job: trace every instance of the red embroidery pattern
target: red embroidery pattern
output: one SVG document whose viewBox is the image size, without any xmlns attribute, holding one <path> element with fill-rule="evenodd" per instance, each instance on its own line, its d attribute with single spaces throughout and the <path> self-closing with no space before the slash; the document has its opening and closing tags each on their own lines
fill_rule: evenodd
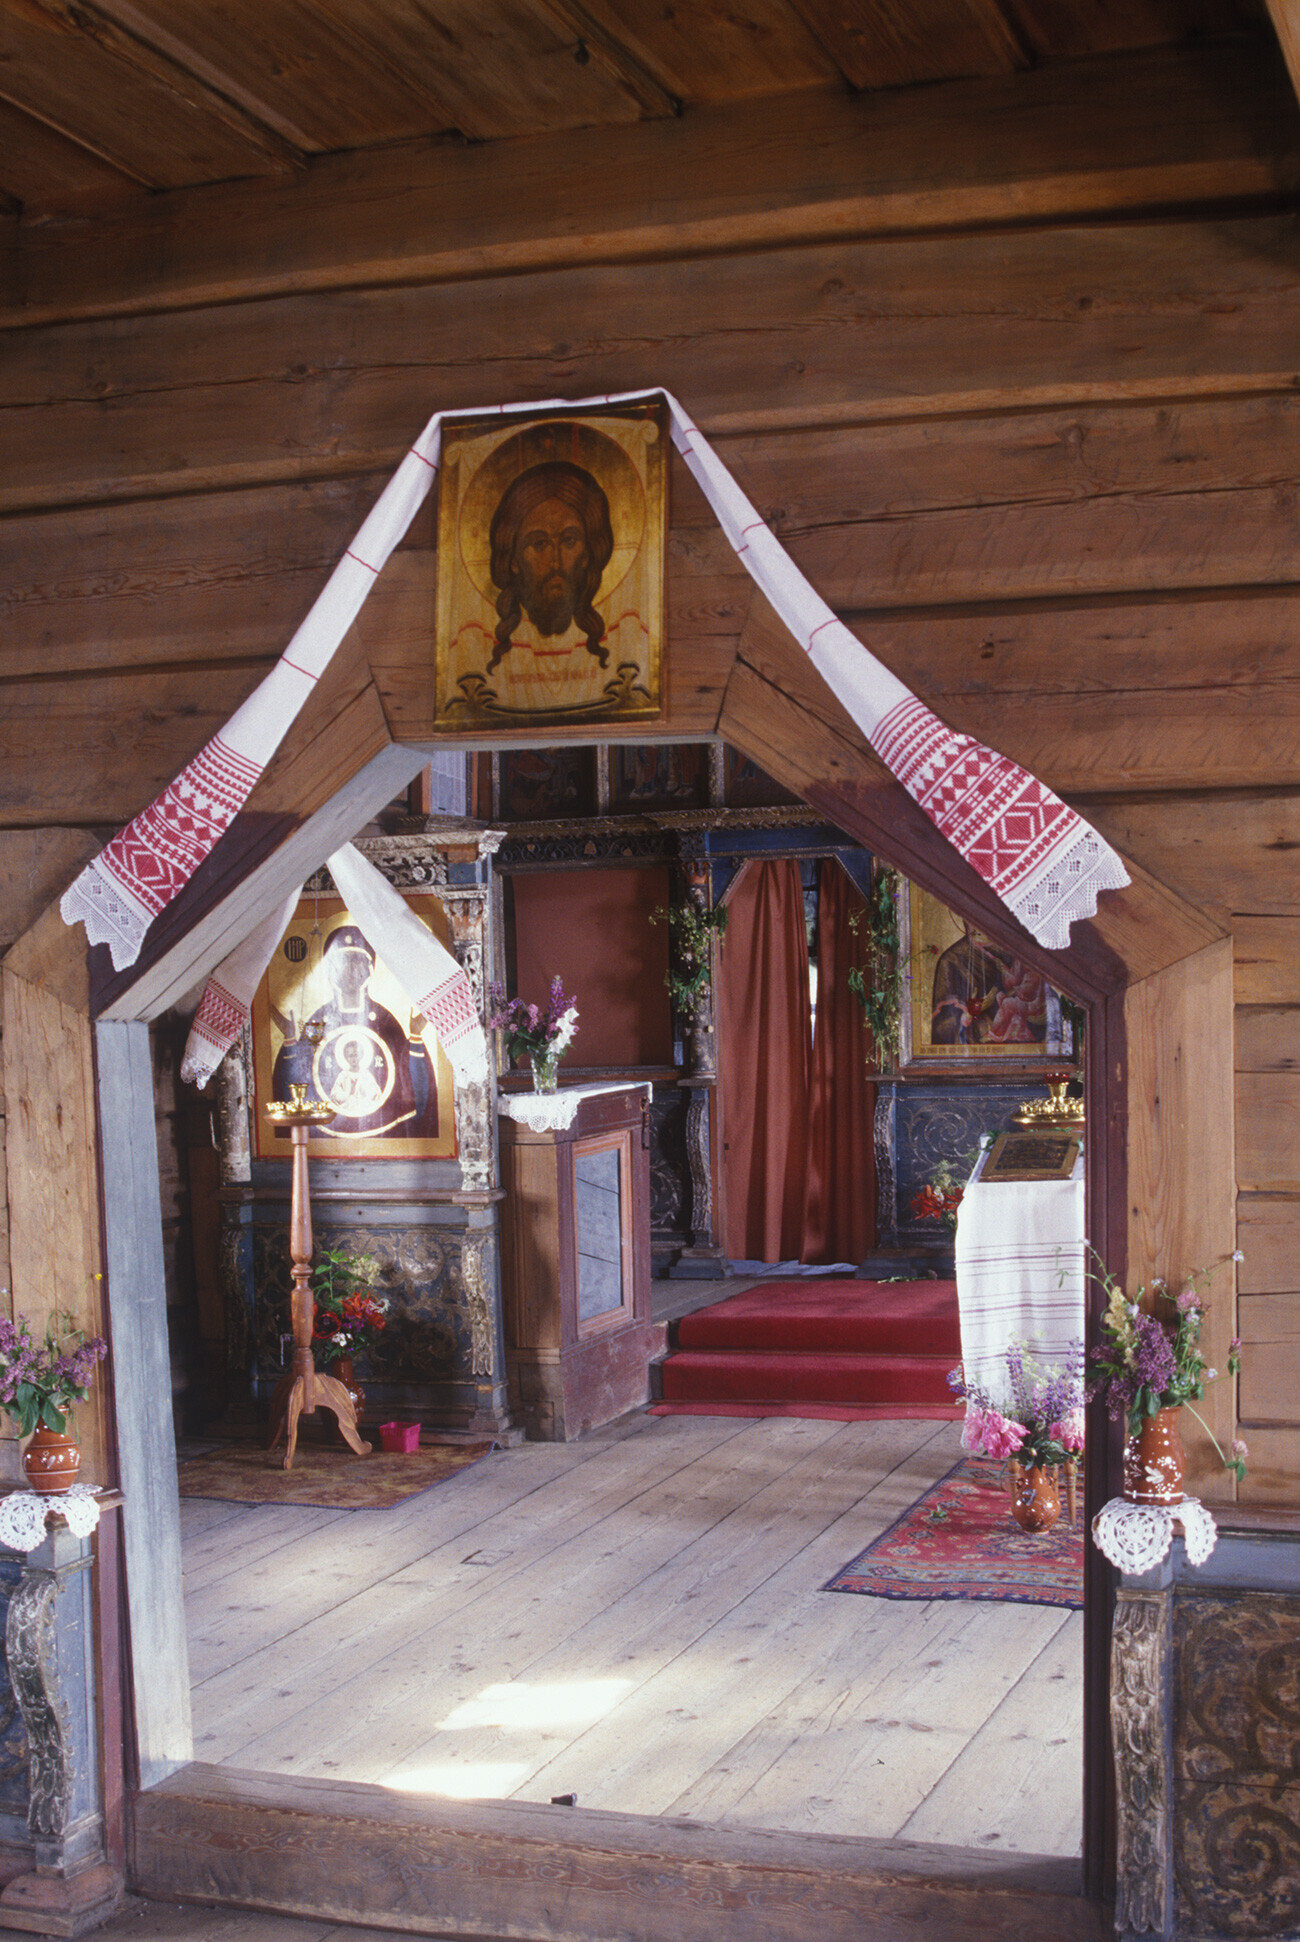
<svg viewBox="0 0 1300 1942">
<path fill-rule="evenodd" d="M 239 1034 L 249 1015 L 248 1008 L 216 981 L 214 977 L 209 977 L 199 1008 L 195 1016 L 191 1030 L 206 1039 L 224 1055 Z"/>
<path fill-rule="evenodd" d="M 457 969 L 448 979 L 419 1001 L 418 1008 L 428 1021 L 441 1043 L 449 1046 L 477 1028 L 479 1023 L 468 978 L 464 971 Z"/>
<path fill-rule="evenodd" d="M 100 860 L 113 878 L 154 917 L 177 895 L 228 828 L 261 773 L 261 767 L 230 749 L 219 736 L 214 737 L 181 774 L 106 847 Z"/>
<path fill-rule="evenodd" d="M 1004 900 L 1026 879 L 1035 876 L 1049 859 L 1087 833 L 1087 825 L 1047 787 L 1015 763 L 943 723 L 920 702 L 911 697 L 885 715 L 872 738 L 878 753 L 938 828 Z"/>
</svg>

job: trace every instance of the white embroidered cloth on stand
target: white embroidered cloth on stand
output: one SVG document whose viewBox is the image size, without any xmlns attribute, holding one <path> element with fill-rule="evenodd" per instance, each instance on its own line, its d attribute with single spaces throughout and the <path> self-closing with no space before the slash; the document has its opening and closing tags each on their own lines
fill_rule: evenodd
<svg viewBox="0 0 1300 1942">
<path fill-rule="evenodd" d="M 1121 860 L 1099 834 L 1024 768 L 944 724 L 845 627 L 803 576 L 672 394 L 636 392 L 578 400 L 557 399 L 489 408 L 504 416 L 665 397 L 675 444 L 706 495 L 731 545 L 765 596 L 878 753 L 942 833 L 1036 937 L 1050 949 L 1067 945 L 1071 922 L 1094 914 L 1098 892 L 1130 882 Z M 108 944 L 116 970 L 135 963 L 149 925 L 183 888 L 237 814 L 360 610 L 371 586 L 430 490 L 437 471 L 443 413 L 437 413 L 408 452 L 275 667 L 183 772 L 85 868 L 61 900 L 66 923 L 84 922 L 90 942 Z"/>
<path fill-rule="evenodd" d="M 565 1130 L 573 1123 L 583 1099 L 638 1088 L 650 1097 L 652 1090 L 650 1082 L 616 1081 L 559 1088 L 556 1092 L 544 1094 L 534 1092 L 498 1094 L 498 1106 L 501 1114 L 529 1127 L 532 1131 Z"/>
<path fill-rule="evenodd" d="M 1009 1404 L 1004 1353 L 1011 1340 L 1029 1341 L 1037 1358 L 1050 1363 L 1064 1360 L 1071 1343 L 1081 1342 L 1085 1332 L 1085 1187 L 1082 1151 L 1069 1181 L 983 1183 L 981 1176 L 988 1156 L 986 1148 L 975 1165 L 958 1209 L 955 1254 L 962 1360 L 967 1382 L 981 1385 L 997 1407 Z"/>
<path fill-rule="evenodd" d="M 1123 1498 L 1113 1498 L 1094 1517 L 1092 1527 L 1094 1541 L 1110 1562 L 1126 1574 L 1137 1575 L 1152 1569 L 1166 1557 L 1172 1544 L 1175 1522 L 1182 1526 L 1188 1560 L 1196 1568 L 1206 1563 L 1217 1541 L 1217 1526 L 1211 1513 L 1195 1498 L 1185 1498 L 1180 1505 L 1166 1506 L 1134 1504 Z"/>
<path fill-rule="evenodd" d="M 349 843 L 328 859 L 334 883 L 363 932 L 442 1044 L 459 1084 L 488 1083 L 487 1036 L 479 1018 L 468 976 L 451 953 L 432 935 L 386 878 Z M 249 1017 L 253 995 L 291 918 L 301 892 L 295 890 L 283 908 L 256 928 L 210 977 L 190 1030 L 181 1067 L 182 1078 L 202 1086 L 217 1068 Z"/>
<path fill-rule="evenodd" d="M 48 1516 L 56 1512 L 63 1517 L 71 1531 L 80 1539 L 89 1536 L 97 1526 L 100 1514 L 96 1489 L 92 1486 L 74 1484 L 65 1493 L 43 1494 L 21 1490 L 10 1493 L 0 1500 L 0 1545 L 27 1553 L 39 1546 L 46 1536 Z"/>
</svg>

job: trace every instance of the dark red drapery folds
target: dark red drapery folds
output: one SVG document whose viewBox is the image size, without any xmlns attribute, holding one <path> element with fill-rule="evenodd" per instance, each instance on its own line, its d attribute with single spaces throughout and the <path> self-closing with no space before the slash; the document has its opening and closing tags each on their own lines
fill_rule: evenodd
<svg viewBox="0 0 1300 1942">
<path fill-rule="evenodd" d="M 860 1262 L 875 1244 L 874 1085 L 868 1076 L 871 1036 L 864 1024 L 860 1004 L 847 982 L 858 944 L 848 926 L 851 913 L 866 906 L 838 861 L 825 858 L 818 866 L 818 988 L 816 1030 L 812 1051 L 806 1199 L 802 1259 L 811 1263 Z"/>
<path fill-rule="evenodd" d="M 718 1055 L 724 1086 L 723 1162 L 726 1252 L 730 1258 L 773 1261 L 797 1259 L 803 1240 L 810 1073 L 810 1016 L 806 930 L 798 863 L 784 860 L 748 864 L 732 892 L 718 983 Z"/>
</svg>

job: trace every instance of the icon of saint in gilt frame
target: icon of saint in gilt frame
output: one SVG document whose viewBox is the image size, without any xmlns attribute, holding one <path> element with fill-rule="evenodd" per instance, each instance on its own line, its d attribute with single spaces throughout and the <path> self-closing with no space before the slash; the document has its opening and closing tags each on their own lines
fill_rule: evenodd
<svg viewBox="0 0 1300 1942">
<path fill-rule="evenodd" d="M 617 724 L 659 718 L 662 712 L 662 651 L 668 426 L 663 402 L 647 402 L 507 421 L 490 415 L 444 425 L 439 505 L 435 642 L 435 721 L 444 730 Z"/>
<path fill-rule="evenodd" d="M 455 1157 L 454 1082 L 450 1065 L 432 1031 L 338 896 L 304 897 L 255 994 L 252 1019 L 258 1158 L 281 1158 L 288 1153 L 287 1128 L 268 1123 L 262 1109 L 268 1099 L 288 1100 L 292 1083 L 305 1084 L 308 1099 L 326 1101 L 336 1108 L 333 1122 L 310 1128 L 309 1153 L 322 1158 L 419 1158 Z M 407 904 L 443 944 L 448 942 L 446 915 L 434 895 L 408 895 Z"/>
</svg>

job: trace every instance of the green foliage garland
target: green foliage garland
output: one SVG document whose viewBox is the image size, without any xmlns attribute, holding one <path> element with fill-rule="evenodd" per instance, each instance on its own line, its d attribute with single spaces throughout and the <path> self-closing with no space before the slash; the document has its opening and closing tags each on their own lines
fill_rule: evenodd
<svg viewBox="0 0 1300 1942">
<path fill-rule="evenodd" d="M 859 1000 L 865 1024 L 871 1033 L 877 1066 L 886 1072 L 897 1064 L 900 1052 L 903 973 L 900 958 L 898 916 L 899 874 L 884 867 L 877 874 L 869 901 L 849 916 L 850 929 L 863 946 L 863 963 L 849 967 L 848 984 Z"/>
<path fill-rule="evenodd" d="M 658 908 L 649 913 L 652 924 L 666 922 L 670 928 L 673 960 L 664 978 L 675 1008 L 684 1017 L 693 1018 L 701 998 L 709 989 L 711 972 L 711 940 L 715 936 L 721 941 L 725 934 L 728 918 L 727 907 L 700 908 L 693 900 Z"/>
</svg>

